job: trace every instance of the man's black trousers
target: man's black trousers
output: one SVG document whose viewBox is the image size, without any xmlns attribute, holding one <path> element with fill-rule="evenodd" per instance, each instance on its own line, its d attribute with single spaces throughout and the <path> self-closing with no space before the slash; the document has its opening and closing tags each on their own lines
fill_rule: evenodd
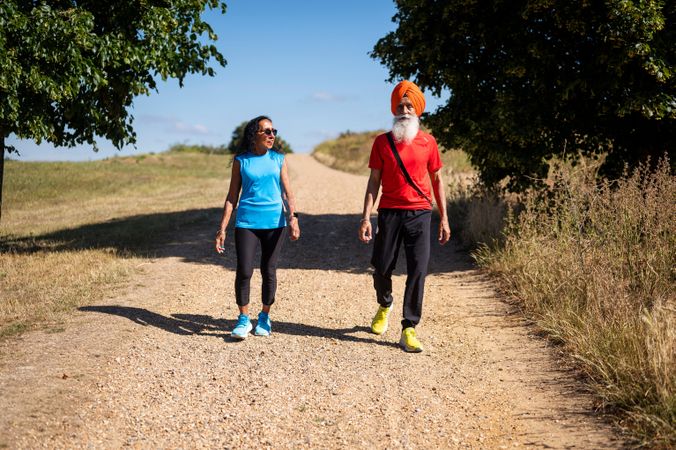
<svg viewBox="0 0 676 450">
<path fill-rule="evenodd" d="M 371 262 L 375 269 L 373 276 L 378 303 L 385 308 L 393 304 L 391 275 L 395 268 L 399 251 L 403 242 L 407 264 L 407 273 L 406 286 L 403 299 L 403 313 L 402 328 L 415 327 L 421 319 L 425 279 L 427 274 L 430 252 L 430 232 L 431 210 L 379 209 L 373 253 Z"/>
</svg>

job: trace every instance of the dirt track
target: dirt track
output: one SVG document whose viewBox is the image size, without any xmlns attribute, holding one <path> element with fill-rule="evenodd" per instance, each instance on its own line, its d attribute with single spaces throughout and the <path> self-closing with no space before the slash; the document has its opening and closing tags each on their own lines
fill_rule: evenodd
<svg viewBox="0 0 676 450">
<path fill-rule="evenodd" d="M 80 309 L 61 333 L 34 332 L 0 345 L 0 448 L 77 447 L 288 448 L 507 448 L 526 446 L 538 448 L 621 448 L 622 442 L 600 418 L 590 413 L 593 404 L 572 374 L 556 364 L 555 349 L 531 335 L 534 331 L 495 296 L 490 282 L 473 268 L 467 256 L 450 244 L 442 248 L 434 242 L 422 321 L 417 330 L 426 351 L 421 354 L 406 354 L 397 347 L 405 262 L 401 257 L 395 281 L 395 308 L 390 329 L 384 336 L 371 335 L 367 329 L 376 306 L 368 264 L 371 248 L 359 242 L 356 236 L 366 179 L 325 168 L 306 155 L 292 155 L 288 161 L 301 215 L 302 239 L 295 243 L 285 242 L 280 265 L 277 301 L 272 310 L 273 334 L 270 338 L 252 337 L 241 343 L 228 338 L 237 313 L 234 301 L 234 244 L 229 238 L 224 256 L 214 254 L 211 242 L 220 214 L 192 228 L 179 230 L 129 284 L 102 303 Z M 259 313 L 260 279 L 257 273 L 252 282 L 252 315 Z"/>
</svg>

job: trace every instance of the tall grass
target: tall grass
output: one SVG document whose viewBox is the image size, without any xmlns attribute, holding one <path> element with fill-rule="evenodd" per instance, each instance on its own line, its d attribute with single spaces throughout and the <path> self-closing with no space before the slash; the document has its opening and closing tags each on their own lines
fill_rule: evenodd
<svg viewBox="0 0 676 450">
<path fill-rule="evenodd" d="M 676 294 L 674 287 L 676 260 L 676 178 L 671 174 L 668 161 L 663 160 L 653 172 L 643 166 L 620 180 L 597 182 L 595 166 L 559 167 L 553 175 L 553 186 L 545 195 L 533 192 L 525 197 L 521 213 L 510 217 L 505 229 L 503 246 L 483 247 L 475 254 L 478 262 L 497 274 L 507 292 L 520 301 L 524 308 L 551 337 L 562 344 L 580 365 L 601 400 L 602 405 L 622 412 L 622 423 L 640 434 L 647 444 L 666 447 L 676 444 Z"/>
<path fill-rule="evenodd" d="M 58 324 L 65 313 L 78 306 L 100 300 L 133 273 L 143 259 L 149 257 L 164 233 L 196 221 L 212 221 L 215 225 L 220 217 L 212 211 L 222 205 L 226 190 L 231 156 L 186 152 L 174 152 L 79 163 L 43 163 L 6 161 L 3 214 L 0 226 L 0 337 L 10 336 L 28 329 Z"/>
<path fill-rule="evenodd" d="M 447 189 L 448 215 L 453 237 L 464 249 L 473 249 L 480 245 L 492 248 L 502 243 L 503 231 L 508 212 L 508 203 L 505 199 L 504 194 L 498 191 L 487 189 L 474 179 L 473 177 L 462 182 L 453 179 Z"/>
</svg>

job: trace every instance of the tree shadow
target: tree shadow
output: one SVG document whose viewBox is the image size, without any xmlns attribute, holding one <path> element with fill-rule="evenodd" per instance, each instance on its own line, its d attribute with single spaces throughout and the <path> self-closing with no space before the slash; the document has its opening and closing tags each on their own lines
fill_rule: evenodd
<svg viewBox="0 0 676 450">
<path fill-rule="evenodd" d="M 220 207 L 132 216 L 29 237 L 0 236 L 0 251 L 24 254 L 104 248 L 114 248 L 118 253 L 134 256 L 177 257 L 188 263 L 221 265 L 228 269 L 235 270 L 235 251 L 232 226 L 229 231 L 224 253 L 220 255 L 214 251 L 214 235 L 221 212 Z M 285 241 L 278 267 L 285 269 L 318 269 L 364 273 L 369 270 L 372 244 L 362 244 L 357 237 L 360 214 L 303 214 L 300 219 L 302 235 L 298 242 Z M 429 272 L 434 273 L 470 270 L 474 268 L 471 258 L 453 240 L 445 246 L 441 246 L 435 241 L 439 218 L 434 214 L 432 224 L 432 249 Z M 405 269 L 405 259 L 402 248 L 396 273 L 403 273 Z"/>
<path fill-rule="evenodd" d="M 173 334 L 186 335 L 212 336 L 222 338 L 228 342 L 241 342 L 231 337 L 230 333 L 236 322 L 233 320 L 217 319 L 207 315 L 189 314 L 173 314 L 169 317 L 142 308 L 114 305 L 94 305 L 77 308 L 82 312 L 96 312 L 124 317 L 135 323 L 145 326 L 152 326 Z M 370 332 L 367 326 L 355 326 L 347 328 L 326 328 L 306 324 L 278 321 L 274 321 L 273 326 L 273 333 L 298 336 L 315 337 L 351 342 L 380 345 L 390 347 L 399 347 L 396 343 L 374 339 L 369 337 L 361 337 L 354 334 Z"/>
<path fill-rule="evenodd" d="M 113 248 L 119 252 L 137 256 L 145 256 L 151 253 L 156 253 L 173 240 L 173 236 L 178 235 L 187 228 L 214 221 L 220 214 L 221 208 L 207 208 L 172 212 L 145 214 L 112 219 L 103 222 L 88 224 L 47 233 L 22 237 L 7 235 L 0 236 L 0 252 L 27 253 L 68 251 L 103 248 Z"/>
</svg>

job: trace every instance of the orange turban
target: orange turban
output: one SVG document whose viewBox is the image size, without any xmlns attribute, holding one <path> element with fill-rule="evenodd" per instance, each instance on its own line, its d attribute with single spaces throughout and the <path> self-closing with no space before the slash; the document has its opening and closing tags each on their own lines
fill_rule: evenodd
<svg viewBox="0 0 676 450">
<path fill-rule="evenodd" d="M 414 106 L 417 116 L 421 116 L 425 108 L 425 100 L 424 95 L 417 85 L 407 80 L 405 80 L 396 85 L 391 96 L 391 110 L 394 115 L 396 115 L 397 106 L 399 105 L 403 97 L 406 96 L 411 101 Z"/>
</svg>

